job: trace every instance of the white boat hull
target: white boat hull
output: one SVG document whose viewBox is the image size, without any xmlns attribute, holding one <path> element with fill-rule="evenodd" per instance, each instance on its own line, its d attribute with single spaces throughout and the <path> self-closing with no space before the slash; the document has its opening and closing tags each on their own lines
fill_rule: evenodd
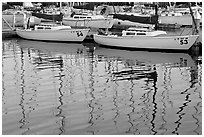
<svg viewBox="0 0 204 137">
<path fill-rule="evenodd" d="M 16 30 L 17 35 L 25 39 L 35 40 L 50 41 L 54 41 L 71 42 L 82 42 L 85 38 L 87 35 L 89 31 L 89 29 L 71 29 L 69 30 Z"/>
<path fill-rule="evenodd" d="M 181 16 L 159 16 L 159 22 L 163 24 L 178 24 L 186 26 L 191 26 L 193 22 L 192 19 L 191 15 L 185 15 Z"/>
<path fill-rule="evenodd" d="M 95 42 L 103 45 L 119 47 L 132 48 L 152 49 L 165 49 L 184 50 L 188 50 L 195 42 L 199 36 L 199 35 L 178 36 L 160 36 L 156 37 L 140 36 L 121 36 L 107 35 L 109 36 L 94 34 L 94 38 Z"/>
<path fill-rule="evenodd" d="M 110 28 L 112 27 L 114 23 L 114 19 L 90 19 L 92 20 L 88 19 L 81 19 L 67 18 L 63 18 L 63 24 L 66 25 L 74 27 L 83 27 L 98 28 Z"/>
</svg>

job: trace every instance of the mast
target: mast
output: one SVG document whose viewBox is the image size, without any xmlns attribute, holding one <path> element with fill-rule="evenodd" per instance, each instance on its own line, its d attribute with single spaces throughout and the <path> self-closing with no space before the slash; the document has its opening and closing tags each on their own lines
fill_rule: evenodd
<svg viewBox="0 0 204 137">
<path fill-rule="evenodd" d="M 60 2 L 59 6 L 60 4 L 60 14 L 62 14 L 62 2 Z M 60 25 L 62 25 L 62 21 L 60 21 Z"/>
<path fill-rule="evenodd" d="M 155 30 L 159 29 L 158 28 L 158 3 L 156 2 L 154 2 L 155 10 L 155 15 L 157 19 L 155 25 Z"/>
<path fill-rule="evenodd" d="M 112 3 L 113 8 L 115 15 L 116 13 L 116 9 L 115 11 L 114 3 Z"/>
<path fill-rule="evenodd" d="M 197 35 L 198 31 L 197 26 L 193 13 L 193 12 L 191 8 L 191 3 L 189 1 L 188 5 L 190 10 L 190 13 L 192 17 L 193 22 L 192 26 L 194 26 L 196 27 L 194 28 L 196 32 Z M 193 29 L 193 33 L 194 35 L 194 31 Z M 193 24 L 194 24 L 195 25 L 193 25 Z"/>
</svg>

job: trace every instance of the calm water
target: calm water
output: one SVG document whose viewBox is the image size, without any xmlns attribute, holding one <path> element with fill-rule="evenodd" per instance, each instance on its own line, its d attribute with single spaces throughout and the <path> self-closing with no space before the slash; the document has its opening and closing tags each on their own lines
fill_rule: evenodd
<svg viewBox="0 0 204 137">
<path fill-rule="evenodd" d="M 2 134 L 28 134 L 32 135 L 39 134 L 79 134 L 83 134 L 87 135 L 92 134 L 97 134 L 102 135 L 109 134 L 139 134 L 144 135 L 159 134 L 161 135 L 166 134 L 170 135 L 177 134 L 186 135 L 184 134 L 202 135 L 202 129 L 202 63 L 201 56 L 195 57 L 182 53 L 169 53 L 138 51 L 133 51 L 102 48 L 90 43 L 81 44 L 40 42 L 17 39 L 9 39 L 3 40 L 2 51 Z"/>
</svg>

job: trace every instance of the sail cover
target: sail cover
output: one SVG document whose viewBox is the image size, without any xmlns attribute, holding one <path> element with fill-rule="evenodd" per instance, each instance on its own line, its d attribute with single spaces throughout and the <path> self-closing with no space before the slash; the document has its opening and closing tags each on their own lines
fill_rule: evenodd
<svg viewBox="0 0 204 137">
<path fill-rule="evenodd" d="M 30 2 L 23 2 L 23 7 L 34 7 L 32 3 Z"/>
<path fill-rule="evenodd" d="M 127 20 L 133 22 L 141 23 L 146 24 L 156 24 L 158 19 L 158 16 L 152 16 L 148 17 L 140 16 L 128 15 L 124 14 L 126 15 L 120 14 L 112 14 L 114 19 L 115 18 L 122 20 Z"/>
<path fill-rule="evenodd" d="M 12 9 L 13 7 L 8 4 L 2 2 L 2 11 L 6 10 L 7 9 Z"/>
<path fill-rule="evenodd" d="M 73 8 L 78 9 L 83 9 L 90 10 L 94 10 L 94 3 L 88 3 L 88 4 L 76 6 L 73 6 Z"/>
<path fill-rule="evenodd" d="M 49 20 L 58 21 L 62 21 L 63 17 L 63 14 L 51 14 L 53 15 L 47 14 L 37 13 L 33 12 L 32 15 L 33 16 L 40 18 L 41 18 Z"/>
</svg>

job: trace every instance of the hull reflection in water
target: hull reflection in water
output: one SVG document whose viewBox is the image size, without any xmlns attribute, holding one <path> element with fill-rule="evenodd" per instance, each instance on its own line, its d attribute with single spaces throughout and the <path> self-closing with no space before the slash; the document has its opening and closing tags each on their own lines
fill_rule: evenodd
<svg viewBox="0 0 204 137">
<path fill-rule="evenodd" d="M 69 58 L 74 60 L 76 57 L 80 57 L 80 55 L 83 59 L 83 56 L 87 56 L 88 53 L 86 52 L 90 49 L 86 49 L 82 44 L 74 43 L 67 43 L 49 42 L 35 42 L 28 40 L 19 40 L 17 43 L 19 44 L 21 48 L 25 49 L 29 49 L 36 50 L 40 51 L 39 56 L 33 58 L 38 65 L 39 63 L 39 61 L 43 69 L 47 68 L 43 65 L 46 65 L 48 59 L 50 63 L 55 63 L 55 65 L 59 63 L 62 63 L 63 66 L 63 56 L 69 56 Z M 42 65 L 42 63 L 43 62 L 46 64 Z M 44 53 L 44 57 L 43 55 Z"/>
<path fill-rule="evenodd" d="M 2 80 L 2 134 L 27 134 L 31 135 L 36 134 L 71 135 L 73 134 L 82 135 L 96 134 L 100 135 L 121 134 L 119 135 L 131 134 L 150 135 L 157 134 L 161 135 L 188 134 L 196 135 L 202 134 L 202 104 L 201 89 L 202 73 L 201 64 L 195 64 L 195 61 L 188 54 L 180 53 L 166 53 L 156 52 L 119 50 L 102 48 L 98 47 L 94 44 L 87 43 L 83 44 L 38 42 L 34 41 L 20 40 L 15 41 L 3 41 Z"/>
<path fill-rule="evenodd" d="M 126 62 L 130 61 L 134 64 L 131 65 L 147 66 L 145 65 L 161 65 L 169 67 L 194 67 L 195 65 L 195 63 L 189 54 L 181 53 L 173 53 L 157 52 L 139 51 L 120 50 L 115 49 L 103 48 L 98 48 L 94 53 L 100 57 L 101 56 L 105 57 L 106 58 L 116 58 L 122 61 L 123 60 L 127 61 Z"/>
<path fill-rule="evenodd" d="M 154 78 L 156 76 L 155 71 L 156 65 L 161 65 L 168 67 L 191 67 L 195 66 L 195 64 L 191 57 L 187 54 L 181 53 L 169 53 L 155 52 L 135 51 L 120 50 L 103 48 L 98 48 L 94 53 L 100 57 L 105 58 L 109 60 L 116 60 L 116 62 L 120 64 L 116 65 L 115 64 L 116 68 L 113 73 L 117 78 L 128 79 L 132 79 L 134 78 L 139 79 L 147 77 L 153 75 Z M 118 68 L 119 65 L 120 68 Z M 128 76 L 130 77 L 125 77 Z"/>
<path fill-rule="evenodd" d="M 44 52 L 49 55 L 49 54 L 53 54 L 53 55 L 58 53 L 61 54 L 75 54 L 82 53 L 85 48 L 82 44 L 76 43 L 68 43 L 52 42 L 44 42 L 38 41 L 22 40 L 18 40 L 17 44 L 22 48 L 30 48 Z"/>
</svg>

